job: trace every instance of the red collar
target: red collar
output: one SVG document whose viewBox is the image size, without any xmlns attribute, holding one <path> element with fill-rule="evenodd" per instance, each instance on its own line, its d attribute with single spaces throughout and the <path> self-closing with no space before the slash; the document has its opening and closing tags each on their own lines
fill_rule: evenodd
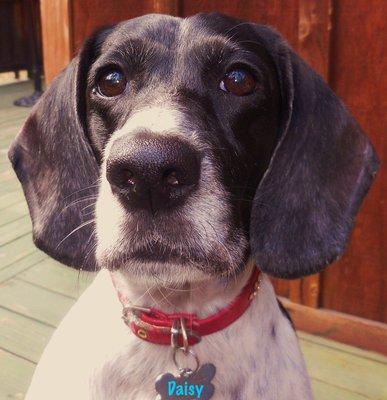
<svg viewBox="0 0 387 400">
<path fill-rule="evenodd" d="M 144 308 L 129 305 L 126 299 L 119 290 L 114 278 L 113 282 L 118 292 L 119 298 L 124 307 L 123 312 L 123 319 L 137 337 L 149 342 L 157 344 L 167 345 L 171 345 L 171 335 L 176 322 L 183 321 L 188 335 L 188 343 L 190 346 L 196 344 L 200 341 L 202 336 L 206 336 L 224 329 L 230 325 L 243 315 L 256 295 L 259 288 L 259 282 L 260 270 L 255 267 L 248 282 L 233 302 L 213 315 L 203 319 L 199 319 L 195 314 L 181 313 L 177 313 L 167 314 L 153 308 Z M 178 330 L 177 343 L 182 347 L 183 341 L 181 330 Z"/>
</svg>

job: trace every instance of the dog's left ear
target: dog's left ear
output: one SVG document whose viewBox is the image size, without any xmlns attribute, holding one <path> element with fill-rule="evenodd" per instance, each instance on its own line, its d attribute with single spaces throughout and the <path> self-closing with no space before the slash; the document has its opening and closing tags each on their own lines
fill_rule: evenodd
<svg viewBox="0 0 387 400">
<path fill-rule="evenodd" d="M 296 278 L 317 272 L 339 257 L 344 250 L 355 218 L 363 198 L 369 189 L 378 168 L 378 160 L 371 143 L 342 103 L 317 74 L 293 52 L 277 33 L 266 27 L 253 25 L 256 42 L 265 48 L 276 66 L 282 99 L 279 140 L 267 170 L 257 189 L 252 208 L 250 231 L 251 249 L 257 263 L 262 270 L 272 275 L 283 278 Z"/>
<path fill-rule="evenodd" d="M 36 246 L 54 258 L 65 264 L 75 267 L 90 270 L 95 269 L 94 247 L 95 239 L 94 235 L 93 204 L 96 200 L 99 168 L 87 137 L 86 128 L 86 95 L 87 73 L 99 43 L 103 38 L 103 31 L 97 33 L 88 40 L 80 52 L 61 74 L 57 76 L 34 108 L 12 145 L 8 154 L 17 175 L 22 185 L 28 204 L 33 226 L 33 238 Z"/>
</svg>

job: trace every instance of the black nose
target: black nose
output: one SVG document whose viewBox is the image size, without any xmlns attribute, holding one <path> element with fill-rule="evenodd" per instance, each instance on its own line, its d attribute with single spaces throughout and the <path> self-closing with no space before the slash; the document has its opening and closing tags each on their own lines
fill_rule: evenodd
<svg viewBox="0 0 387 400">
<path fill-rule="evenodd" d="M 164 209 L 175 207 L 187 198 L 190 193 L 196 188 L 200 175 L 200 154 L 188 143 L 176 137 L 159 137 L 148 134 L 143 134 L 131 139 L 121 138 L 116 140 L 111 148 L 107 162 L 106 175 L 114 193 L 118 195 L 125 204 L 132 208 L 148 209 L 154 212 Z"/>
</svg>

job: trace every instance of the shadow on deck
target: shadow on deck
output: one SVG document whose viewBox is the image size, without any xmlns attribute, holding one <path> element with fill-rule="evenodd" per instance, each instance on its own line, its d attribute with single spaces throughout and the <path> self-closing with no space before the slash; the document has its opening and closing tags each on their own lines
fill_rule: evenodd
<svg viewBox="0 0 387 400">
<path fill-rule="evenodd" d="M 28 82 L 0 87 L 0 399 L 23 399 L 37 362 L 45 346 L 62 317 L 92 280 L 93 275 L 85 273 L 81 274 L 54 261 L 34 247 L 31 237 L 31 226 L 27 207 L 19 184 L 11 168 L 6 155 L 8 146 L 30 110 L 14 107 L 12 101 L 32 90 L 32 86 Z M 387 358 L 374 353 L 368 352 L 300 332 L 299 336 L 312 382 L 316 400 L 362 400 L 367 399 L 378 400 L 387 399 Z"/>
</svg>

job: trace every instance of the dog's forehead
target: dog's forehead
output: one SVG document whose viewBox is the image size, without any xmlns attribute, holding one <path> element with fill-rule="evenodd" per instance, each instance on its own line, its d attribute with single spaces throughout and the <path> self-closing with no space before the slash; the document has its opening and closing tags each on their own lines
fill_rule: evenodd
<svg viewBox="0 0 387 400">
<path fill-rule="evenodd" d="M 150 14 L 120 23 L 109 36 L 101 48 L 102 53 L 116 50 L 130 46 L 136 43 L 144 52 L 149 48 L 159 48 L 163 51 L 176 52 L 180 52 L 197 47 L 202 49 L 207 47 L 218 48 L 228 48 L 232 49 L 236 47 L 236 43 L 233 43 L 228 34 L 234 27 L 238 25 L 238 21 L 220 14 L 207 14 L 203 13 L 186 18 L 182 18 L 156 14 Z"/>
</svg>

